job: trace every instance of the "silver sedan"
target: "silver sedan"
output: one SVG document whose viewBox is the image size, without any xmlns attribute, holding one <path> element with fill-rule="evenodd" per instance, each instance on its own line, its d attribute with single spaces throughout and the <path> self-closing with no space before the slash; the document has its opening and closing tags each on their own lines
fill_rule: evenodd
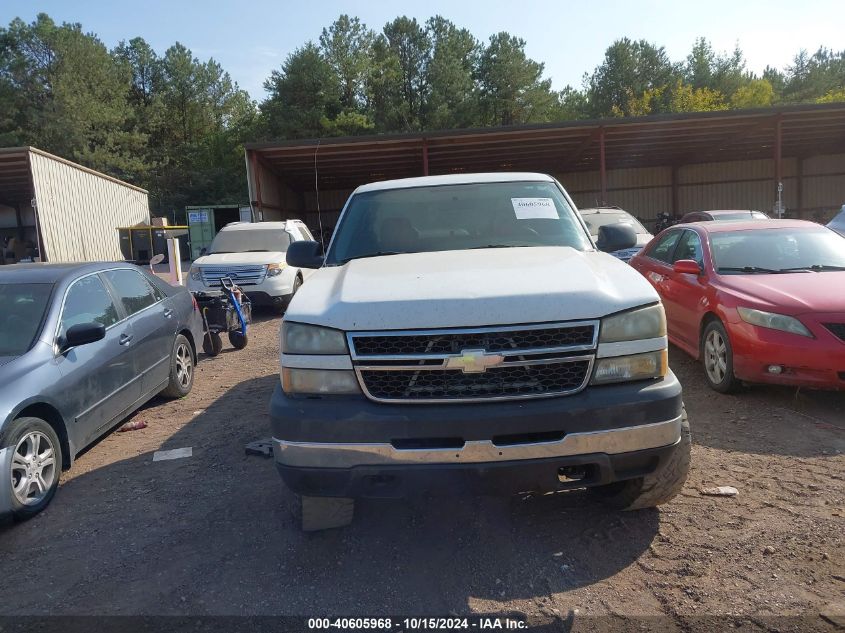
<svg viewBox="0 0 845 633">
<path fill-rule="evenodd" d="M 174 287 L 136 266 L 120 263 L 91 264 L 28 264 L 0 266 L 0 471 L 0 518 L 28 519 L 44 509 L 55 495 L 62 469 L 70 468 L 75 455 L 157 394 L 178 398 L 189 394 L 193 384 L 198 342 L 202 342 L 202 321 L 193 298 L 186 289 Z"/>
</svg>

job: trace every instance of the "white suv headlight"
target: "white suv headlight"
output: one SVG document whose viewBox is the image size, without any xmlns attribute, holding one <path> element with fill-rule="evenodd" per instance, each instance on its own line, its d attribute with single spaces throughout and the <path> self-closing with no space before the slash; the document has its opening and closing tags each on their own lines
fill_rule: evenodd
<svg viewBox="0 0 845 633">
<path fill-rule="evenodd" d="M 201 281 L 202 277 L 201 269 L 195 266 L 191 266 L 189 273 L 190 278 L 196 281 Z"/>
<path fill-rule="evenodd" d="M 812 334 L 803 323 L 796 318 L 786 315 L 778 314 L 745 307 L 738 307 L 737 310 L 742 320 L 750 324 L 761 327 L 792 333 L 803 336 L 813 338 Z"/>
<path fill-rule="evenodd" d="M 283 354 L 335 355 L 348 353 L 345 337 L 341 331 L 323 327 L 298 323 L 283 321 L 281 332 L 281 350 Z"/>
<path fill-rule="evenodd" d="M 599 343 L 607 343 L 656 338 L 666 336 L 666 321 L 664 309 L 660 303 L 645 307 L 632 310 L 603 319 L 601 323 Z"/>
</svg>

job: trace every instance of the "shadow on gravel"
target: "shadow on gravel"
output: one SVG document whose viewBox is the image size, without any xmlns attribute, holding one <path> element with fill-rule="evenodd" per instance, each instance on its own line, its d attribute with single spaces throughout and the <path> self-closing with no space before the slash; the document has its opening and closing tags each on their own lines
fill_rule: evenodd
<svg viewBox="0 0 845 633">
<path fill-rule="evenodd" d="M 720 394 L 709 388 L 704 377 L 702 366 L 677 348 L 670 346 L 670 365 L 683 385 L 685 402 L 690 419 L 693 443 L 719 449 L 749 453 L 784 455 L 799 457 L 834 456 L 845 451 L 845 392 L 824 391 L 765 385 L 749 386 L 735 394 Z"/>
<path fill-rule="evenodd" d="M 359 502 L 352 527 L 309 535 L 301 533 L 288 510 L 293 498 L 279 479 L 271 459 L 245 456 L 244 444 L 269 435 L 268 400 L 278 378 L 274 375 L 236 384 L 166 442 L 162 449 L 192 447 L 193 457 L 155 463 L 148 452 L 77 477 L 63 485 L 50 508 L 36 519 L 6 531 L 0 539 L 0 589 L 7 614 L 243 614 L 344 615 L 468 613 L 470 609 L 501 610 L 499 603 L 514 599 L 543 600 L 546 596 L 599 582 L 632 565 L 651 544 L 659 529 L 660 513 L 654 510 L 622 514 L 604 510 L 580 492 L 531 498 L 481 498 Z M 33 566 L 33 555 L 51 564 Z"/>
</svg>

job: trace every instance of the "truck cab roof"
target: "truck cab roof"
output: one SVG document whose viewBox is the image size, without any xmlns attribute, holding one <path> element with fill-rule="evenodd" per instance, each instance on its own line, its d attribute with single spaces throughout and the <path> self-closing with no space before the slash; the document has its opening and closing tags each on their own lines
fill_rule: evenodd
<svg viewBox="0 0 845 633">
<path fill-rule="evenodd" d="M 399 179 L 376 182 L 359 186 L 354 193 L 362 193 L 374 191 L 423 187 L 468 184 L 474 184 L 504 182 L 554 182 L 553 178 L 546 174 L 527 172 L 493 172 L 487 173 L 452 174 Z"/>
</svg>

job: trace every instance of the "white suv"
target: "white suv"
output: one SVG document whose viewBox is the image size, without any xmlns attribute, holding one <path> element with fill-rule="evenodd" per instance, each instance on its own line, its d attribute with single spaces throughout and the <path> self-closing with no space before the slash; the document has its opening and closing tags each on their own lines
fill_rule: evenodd
<svg viewBox="0 0 845 633">
<path fill-rule="evenodd" d="M 226 225 L 215 237 L 207 254 L 194 261 L 189 273 L 188 287 L 191 292 L 218 292 L 221 286 L 220 278 L 231 277 L 246 293 L 254 305 L 273 306 L 278 312 L 283 312 L 300 286 L 315 271 L 287 265 L 285 259 L 289 245 L 296 242 L 314 240 L 304 223 L 298 220 L 288 220 L 283 222 L 242 223 L 237 222 Z"/>
</svg>

